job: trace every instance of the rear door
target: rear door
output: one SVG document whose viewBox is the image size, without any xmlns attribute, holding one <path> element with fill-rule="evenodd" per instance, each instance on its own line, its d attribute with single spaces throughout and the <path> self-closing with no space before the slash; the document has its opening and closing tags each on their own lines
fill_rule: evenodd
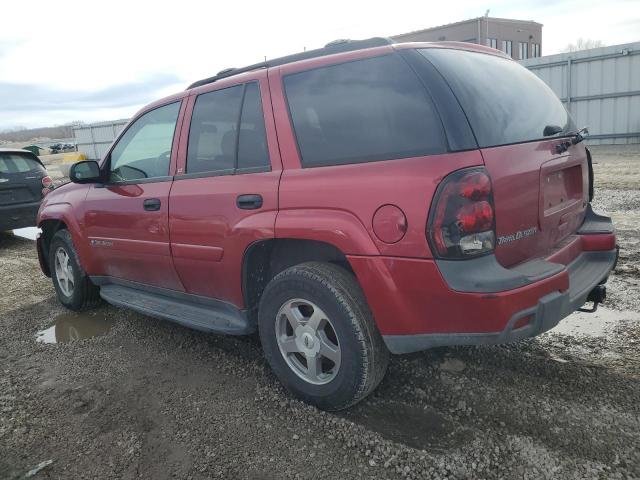
<svg viewBox="0 0 640 480">
<path fill-rule="evenodd" d="M 173 266 L 170 253 L 168 220 L 169 208 L 169 194 L 173 179 L 180 113 L 182 101 L 178 100 L 155 108 L 137 118 L 118 139 L 101 168 L 108 170 L 108 179 L 105 185 L 90 185 L 84 206 L 84 221 L 96 271 L 90 273 L 94 275 L 103 275 L 148 285 L 183 291 L 182 286 Z"/>
<path fill-rule="evenodd" d="M 245 251 L 254 241 L 274 237 L 274 227 L 278 204 L 278 188 L 281 166 L 273 119 L 266 71 L 257 71 L 199 87 L 190 98 L 181 139 L 177 174 L 171 191 L 169 225 L 171 233 L 171 248 L 175 267 L 187 292 L 231 302 L 242 307 L 241 269 Z"/>
<path fill-rule="evenodd" d="M 579 228 L 583 220 L 588 200 L 588 171 L 586 151 L 582 144 L 574 145 L 559 154 L 558 145 L 569 140 L 568 134 L 576 130 L 573 121 L 558 98 L 539 78 L 516 62 L 496 55 L 444 48 L 431 48 L 419 50 L 444 76 L 467 115 L 493 183 L 496 225 L 496 258 L 507 267 L 531 258 L 548 255 Z"/>
<path fill-rule="evenodd" d="M 0 151 L 0 206 L 6 206 L 33 203 L 40 201 L 42 197 L 42 178 L 46 175 L 46 171 L 40 162 L 29 153 L 11 152 L 4 152 Z"/>
</svg>

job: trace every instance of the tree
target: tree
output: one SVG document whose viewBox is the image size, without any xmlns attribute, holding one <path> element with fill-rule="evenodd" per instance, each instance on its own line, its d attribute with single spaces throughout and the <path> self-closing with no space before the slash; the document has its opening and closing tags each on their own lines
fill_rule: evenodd
<svg viewBox="0 0 640 480">
<path fill-rule="evenodd" d="M 568 44 L 563 50 L 563 52 L 572 52 L 602 47 L 607 46 L 603 42 L 599 40 L 595 40 L 588 38 L 584 38 L 580 37 L 582 38 L 578 38 L 576 42 Z"/>
</svg>

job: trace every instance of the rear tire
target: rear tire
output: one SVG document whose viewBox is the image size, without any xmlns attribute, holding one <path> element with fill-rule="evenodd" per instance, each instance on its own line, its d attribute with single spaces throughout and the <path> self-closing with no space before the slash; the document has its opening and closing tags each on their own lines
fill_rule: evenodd
<svg viewBox="0 0 640 480">
<path fill-rule="evenodd" d="M 70 234 L 67 229 L 57 231 L 51 240 L 49 252 L 49 266 L 54 287 L 59 301 L 67 308 L 74 311 L 81 311 L 97 305 L 100 301 L 99 288 L 92 283 L 86 273 L 82 268 Z"/>
<path fill-rule="evenodd" d="M 265 356 L 273 371 L 287 389 L 304 401 L 325 410 L 335 411 L 346 408 L 360 401 L 372 392 L 383 378 L 387 368 L 389 353 L 377 328 L 362 291 L 354 276 L 344 269 L 332 264 L 315 262 L 310 262 L 294 266 L 280 273 L 269 282 L 261 298 L 259 310 L 259 332 Z"/>
</svg>

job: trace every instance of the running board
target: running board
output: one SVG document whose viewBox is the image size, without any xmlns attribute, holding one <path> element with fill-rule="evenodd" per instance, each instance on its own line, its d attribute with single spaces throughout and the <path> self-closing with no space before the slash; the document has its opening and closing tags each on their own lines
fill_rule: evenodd
<svg viewBox="0 0 640 480">
<path fill-rule="evenodd" d="M 242 311 L 229 304 L 183 293 L 183 298 L 177 298 L 176 291 L 168 295 L 157 292 L 149 292 L 134 287 L 108 283 L 100 285 L 100 296 L 110 304 L 131 309 L 149 316 L 168 320 L 196 330 L 233 335 L 242 335 L 249 334 L 255 331 L 255 327 L 251 324 Z"/>
</svg>

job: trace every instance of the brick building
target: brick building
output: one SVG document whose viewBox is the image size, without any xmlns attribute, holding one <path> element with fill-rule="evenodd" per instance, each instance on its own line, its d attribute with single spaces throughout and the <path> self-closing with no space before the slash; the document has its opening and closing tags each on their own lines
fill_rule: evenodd
<svg viewBox="0 0 640 480">
<path fill-rule="evenodd" d="M 532 21 L 515 20 L 483 16 L 477 18 L 392 36 L 391 38 L 398 42 L 427 41 L 460 41 L 486 45 L 503 51 L 518 60 L 542 56 L 542 24 Z"/>
</svg>

